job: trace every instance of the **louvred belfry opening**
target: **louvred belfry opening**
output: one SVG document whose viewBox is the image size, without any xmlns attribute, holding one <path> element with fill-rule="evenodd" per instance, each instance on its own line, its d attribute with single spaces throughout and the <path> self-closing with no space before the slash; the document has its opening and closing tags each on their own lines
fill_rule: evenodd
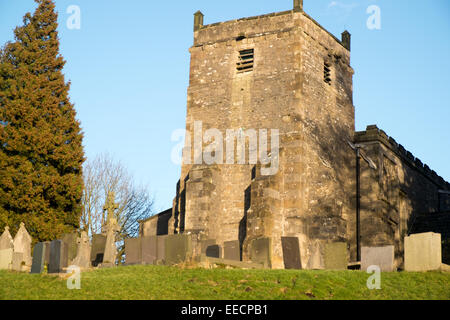
<svg viewBox="0 0 450 320">
<path fill-rule="evenodd" d="M 254 61 L 254 49 L 246 49 L 248 50 L 243 50 L 239 52 L 239 61 L 237 64 L 237 71 L 240 73 L 253 71 Z"/>
</svg>

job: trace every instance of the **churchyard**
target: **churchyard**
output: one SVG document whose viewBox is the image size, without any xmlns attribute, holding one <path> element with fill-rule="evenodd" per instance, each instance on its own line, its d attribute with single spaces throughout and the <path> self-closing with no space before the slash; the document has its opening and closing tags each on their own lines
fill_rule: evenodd
<svg viewBox="0 0 450 320">
<path fill-rule="evenodd" d="M 202 242 L 200 255 L 194 256 L 192 252 L 192 239 L 187 235 L 153 236 L 125 240 L 126 258 L 123 265 L 118 265 L 116 258 L 117 251 L 114 236 L 117 231 L 116 222 L 111 220 L 101 233 L 92 237 L 92 243 L 85 232 L 68 234 L 54 241 L 37 243 L 31 251 L 32 240 L 23 224 L 13 239 L 7 227 L 0 239 L 0 299 L 28 300 L 89 299 L 185 300 L 208 299 L 230 300 L 241 299 L 292 299 L 296 300 L 311 299 L 450 299 L 450 275 L 447 265 L 441 263 L 440 234 L 430 233 L 413 235 L 405 239 L 405 269 L 410 271 L 394 272 L 394 247 L 363 247 L 361 270 L 347 270 L 349 266 L 346 256 L 346 248 L 340 243 L 331 243 L 325 247 L 323 257 L 327 270 L 301 270 L 301 262 L 295 253 L 299 250 L 296 241 L 285 240 L 285 270 L 274 270 L 270 268 L 265 242 L 261 241 L 255 253 L 253 262 L 241 262 L 238 243 L 225 243 L 224 249 L 211 240 Z"/>
</svg>

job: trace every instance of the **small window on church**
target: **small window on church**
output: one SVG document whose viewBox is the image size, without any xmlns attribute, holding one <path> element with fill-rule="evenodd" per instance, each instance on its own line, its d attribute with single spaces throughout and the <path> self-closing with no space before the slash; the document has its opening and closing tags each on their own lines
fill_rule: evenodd
<svg viewBox="0 0 450 320">
<path fill-rule="evenodd" d="M 328 84 L 329 85 L 331 85 L 331 64 L 327 62 L 324 62 L 324 82 Z"/>
<path fill-rule="evenodd" d="M 243 50 L 239 52 L 239 60 L 237 64 L 237 70 L 239 73 L 253 71 L 254 59 L 254 49 L 250 49 L 246 50 Z"/>
</svg>

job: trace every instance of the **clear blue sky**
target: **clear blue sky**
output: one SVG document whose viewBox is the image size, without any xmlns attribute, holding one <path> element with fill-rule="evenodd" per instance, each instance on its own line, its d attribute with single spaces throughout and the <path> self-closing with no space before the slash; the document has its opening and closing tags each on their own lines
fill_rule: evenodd
<svg viewBox="0 0 450 320">
<path fill-rule="evenodd" d="M 149 186 L 156 197 L 157 210 L 171 207 L 181 168 L 171 162 L 171 151 L 175 143 L 170 141 L 173 130 L 185 127 L 186 95 L 189 77 L 189 48 L 192 44 L 193 13 L 200 9 L 205 15 L 205 24 L 291 9 L 293 0 L 163 1 L 133 0 L 126 1 L 108 0 L 56 0 L 60 26 L 61 52 L 66 60 L 65 75 L 72 83 L 70 97 L 75 106 L 85 134 L 84 145 L 88 158 L 107 151 L 125 164 L 139 181 Z M 444 178 L 450 182 L 450 80 L 450 0 L 409 1 L 405 0 L 304 0 L 304 10 L 337 37 L 347 28 L 352 34 L 352 66 L 355 70 L 354 83 L 354 103 L 356 107 L 356 129 L 363 130 L 368 124 L 376 124 Z M 0 45 L 13 38 L 13 27 L 22 24 L 22 17 L 28 11 L 34 11 L 34 0 L 0 0 Z M 67 9 L 71 5 L 78 5 L 81 10 L 81 30 L 70 30 L 66 27 Z M 370 5 L 378 5 L 381 10 L 381 30 L 369 30 L 365 24 L 369 16 L 366 11 Z"/>
</svg>

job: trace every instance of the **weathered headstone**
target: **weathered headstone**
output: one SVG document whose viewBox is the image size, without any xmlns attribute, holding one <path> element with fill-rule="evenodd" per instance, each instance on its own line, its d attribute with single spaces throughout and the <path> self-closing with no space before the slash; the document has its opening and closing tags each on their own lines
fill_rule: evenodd
<svg viewBox="0 0 450 320">
<path fill-rule="evenodd" d="M 21 223 L 18 231 L 13 241 L 14 243 L 14 253 L 21 253 L 23 254 L 22 258 L 24 263 L 25 268 L 23 269 L 30 268 L 31 268 L 32 263 L 31 248 L 32 239 L 30 235 L 28 233 L 25 227 L 24 223 Z"/>
<path fill-rule="evenodd" d="M 25 266 L 24 255 L 22 252 L 13 252 L 12 265 L 12 270 L 21 272 L 24 271 Z"/>
<path fill-rule="evenodd" d="M 385 246 L 381 247 L 361 247 L 361 270 L 366 271 L 371 266 L 378 266 L 382 272 L 391 272 L 395 271 L 395 250 L 394 246 Z"/>
<path fill-rule="evenodd" d="M 111 218 L 108 222 L 106 229 L 106 239 L 105 250 L 103 259 L 102 266 L 113 266 L 116 264 L 117 252 L 117 248 L 115 243 L 116 241 L 116 233 L 120 231 L 120 229 L 116 219 L 115 218 Z"/>
<path fill-rule="evenodd" d="M 223 248 L 224 252 L 224 259 L 228 260 L 241 261 L 240 244 L 238 240 L 234 240 L 236 241 L 230 241 L 224 242 Z"/>
<path fill-rule="evenodd" d="M 334 243 L 325 243 L 323 252 L 324 256 L 324 261 L 325 269 L 332 270 L 347 270 L 348 266 L 347 244 L 343 242 L 336 242 Z"/>
<path fill-rule="evenodd" d="M 11 270 L 12 268 L 13 253 L 13 249 L 11 248 L 9 249 L 4 249 L 0 250 L 0 270 Z"/>
<path fill-rule="evenodd" d="M 185 261 L 191 257 L 192 246 L 191 241 L 191 237 L 188 235 L 170 235 L 166 237 L 165 250 L 165 261 L 167 265 L 176 264 Z"/>
<path fill-rule="evenodd" d="M 69 234 L 65 234 L 61 237 L 60 241 L 61 240 L 65 243 L 67 247 L 68 263 L 70 266 L 75 258 L 76 258 L 77 254 L 77 244 L 78 234 L 76 233 L 71 233 Z"/>
<path fill-rule="evenodd" d="M 91 250 L 90 241 L 87 232 L 83 231 L 81 234 L 81 237 L 77 239 L 77 254 L 74 260 L 72 261 L 71 265 L 73 265 L 77 266 L 82 269 L 87 269 L 89 268 L 91 264 L 90 257 Z"/>
<path fill-rule="evenodd" d="M 0 238 L 0 270 L 12 270 L 13 250 L 14 246 L 13 243 L 13 239 L 10 234 L 8 225 L 6 226 L 4 231 Z"/>
<path fill-rule="evenodd" d="M 404 242 L 404 246 L 405 270 L 414 272 L 438 270 L 442 264 L 442 250 L 441 235 L 437 233 L 428 232 L 430 233 L 423 233 L 410 235 L 409 237 L 405 237 Z"/>
<path fill-rule="evenodd" d="M 212 246 L 208 246 L 206 250 L 206 256 L 209 257 L 216 258 L 220 258 L 221 256 L 221 247 L 218 245 L 210 245 Z"/>
<path fill-rule="evenodd" d="M 306 265 L 306 269 L 311 270 L 319 270 L 324 269 L 324 261 L 323 263 L 324 258 L 322 252 L 323 248 L 321 240 L 314 240 L 309 243 L 308 250 L 309 254 L 308 261 Z"/>
<path fill-rule="evenodd" d="M 142 263 L 145 264 L 155 264 L 158 257 L 157 254 L 157 236 L 146 236 L 148 237 L 143 237 L 141 238 L 142 258 Z"/>
<path fill-rule="evenodd" d="M 282 243 L 283 257 L 285 269 L 302 269 L 301 261 L 299 241 L 298 237 L 281 237 Z"/>
<path fill-rule="evenodd" d="M 140 238 L 127 238 L 129 239 L 125 239 L 125 249 L 126 263 L 127 265 L 140 264 L 142 263 L 142 239 Z"/>
<path fill-rule="evenodd" d="M 164 236 L 157 236 L 157 262 L 164 263 L 166 258 L 165 256 L 166 238 L 169 236 L 165 235 L 162 235 Z"/>
<path fill-rule="evenodd" d="M 9 227 L 7 225 L 2 235 L 0 237 L 0 250 L 9 249 L 13 249 L 14 247 L 13 239 L 9 231 Z"/>
<path fill-rule="evenodd" d="M 48 266 L 50 262 L 51 243 L 50 241 L 46 241 L 45 243 L 44 241 L 45 249 L 45 258 L 44 263 L 48 268 Z"/>
<path fill-rule="evenodd" d="M 105 252 L 106 240 L 106 236 L 101 234 L 95 234 L 97 235 L 93 235 L 92 242 L 91 255 L 90 259 L 92 264 L 95 268 L 99 264 L 103 262 L 104 252 Z"/>
<path fill-rule="evenodd" d="M 31 271 L 32 274 L 39 274 L 43 272 L 44 271 L 45 257 L 45 244 L 42 242 L 38 243 L 34 246 L 33 254 L 33 257 Z"/>
<path fill-rule="evenodd" d="M 269 238 L 258 238 L 260 239 L 255 239 L 251 241 L 250 260 L 252 262 L 262 264 L 266 267 L 271 268 L 271 239 Z"/>
<path fill-rule="evenodd" d="M 209 240 L 204 240 L 200 241 L 201 245 L 201 253 L 202 255 L 206 255 L 206 251 L 209 246 L 216 245 L 216 240 L 212 239 L 207 239 Z"/>
<path fill-rule="evenodd" d="M 68 263 L 67 244 L 60 240 L 53 240 L 50 245 L 50 260 L 48 268 L 48 273 L 62 273 L 67 266 Z"/>
</svg>

